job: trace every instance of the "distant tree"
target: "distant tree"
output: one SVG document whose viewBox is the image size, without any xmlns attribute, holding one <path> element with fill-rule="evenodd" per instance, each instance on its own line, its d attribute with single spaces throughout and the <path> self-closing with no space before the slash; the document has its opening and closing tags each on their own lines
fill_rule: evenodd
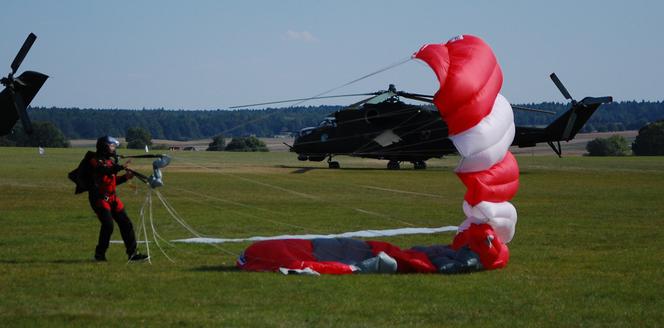
<svg viewBox="0 0 664 328">
<path fill-rule="evenodd" d="M 632 149 L 635 155 L 643 156 L 664 155 L 664 120 L 661 120 L 647 125 L 641 128 L 635 140 L 632 145 Z"/>
<path fill-rule="evenodd" d="M 206 150 L 209 151 L 223 151 L 225 147 L 225 141 L 224 136 L 220 134 L 214 137 L 213 136 L 213 141 L 211 142 Z"/>
<path fill-rule="evenodd" d="M 139 127 L 131 127 L 133 128 L 128 128 L 126 134 L 127 148 L 134 149 L 142 149 L 146 146 L 152 146 L 152 137 L 149 131 L 143 128 Z"/>
<path fill-rule="evenodd" d="M 236 137 L 232 139 L 226 147 L 225 150 L 229 151 L 233 151 L 256 152 L 256 151 L 267 152 L 268 151 L 267 147 L 264 142 L 260 140 L 254 136 L 249 136 L 247 137 Z"/>
<path fill-rule="evenodd" d="M 608 138 L 597 138 L 587 143 L 586 148 L 589 156 L 623 156 L 628 155 L 630 150 L 629 145 L 626 139 L 619 135 L 614 135 Z"/>
<path fill-rule="evenodd" d="M 19 124 L 14 128 L 14 133 L 5 137 L 0 143 L 6 146 L 31 147 L 40 147 L 63 148 L 70 147 L 70 144 L 58 127 L 54 124 L 50 122 L 37 122 L 32 122 L 33 132 L 30 136 L 25 132 L 21 124 Z"/>
<path fill-rule="evenodd" d="M 9 137 L 5 136 L 0 136 L 0 147 L 12 147 L 16 146 L 16 142 L 10 139 Z"/>
</svg>

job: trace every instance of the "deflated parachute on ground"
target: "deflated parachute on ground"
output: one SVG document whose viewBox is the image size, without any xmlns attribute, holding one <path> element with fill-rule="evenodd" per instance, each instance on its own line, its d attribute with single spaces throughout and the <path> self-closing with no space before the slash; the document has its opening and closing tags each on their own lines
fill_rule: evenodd
<svg viewBox="0 0 664 328">
<path fill-rule="evenodd" d="M 517 192 L 519 173 L 517 162 L 508 149 L 514 138 L 515 128 L 512 109 L 509 103 L 499 92 L 502 85 L 502 72 L 490 47 L 478 37 L 463 34 L 443 44 L 429 44 L 422 47 L 412 56 L 427 63 L 435 73 L 440 83 L 440 87 L 433 100 L 449 130 L 449 136 L 461 156 L 461 160 L 455 171 L 467 189 L 462 207 L 466 218 L 461 224 L 452 244 L 447 246 L 440 245 L 424 247 L 415 247 L 405 250 L 385 242 L 344 239 L 322 239 L 306 240 L 296 239 L 263 241 L 250 245 L 238 260 L 237 265 L 242 269 L 252 271 L 270 271 L 341 274 L 357 272 L 393 272 L 454 273 L 502 268 L 508 263 L 509 251 L 506 245 L 514 236 L 517 217 L 516 208 L 509 202 Z"/>
<path fill-rule="evenodd" d="M 249 246 L 239 258 L 237 264 L 241 269 L 251 271 L 280 271 L 286 273 L 342 274 L 359 273 L 457 273 L 481 270 L 483 267 L 478 256 L 467 247 L 455 252 L 450 246 L 439 245 L 414 247 L 406 250 L 385 242 L 375 241 L 365 241 L 348 238 L 320 238 L 311 240 L 297 239 L 269 240 L 257 242 Z"/>
</svg>

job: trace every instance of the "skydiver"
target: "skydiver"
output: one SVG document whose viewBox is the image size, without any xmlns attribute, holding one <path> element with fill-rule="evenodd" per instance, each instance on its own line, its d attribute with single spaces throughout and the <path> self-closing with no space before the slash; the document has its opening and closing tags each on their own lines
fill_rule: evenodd
<svg viewBox="0 0 664 328">
<path fill-rule="evenodd" d="M 116 194 L 116 186 L 121 184 L 133 178 L 133 172 L 127 169 L 130 160 L 123 164 L 118 164 L 118 157 L 115 150 L 121 143 L 111 136 L 103 136 L 98 139 L 96 145 L 96 155 L 89 160 L 94 186 L 90 188 L 88 194 L 89 202 L 101 225 L 98 242 L 95 251 L 94 260 L 99 261 L 106 261 L 106 253 L 114 227 L 113 220 L 118 224 L 129 261 L 140 261 L 148 259 L 148 256 L 138 252 L 135 234 L 132 223 L 125 210 L 124 205 Z M 118 171 L 126 170 L 126 175 L 117 176 Z"/>
</svg>

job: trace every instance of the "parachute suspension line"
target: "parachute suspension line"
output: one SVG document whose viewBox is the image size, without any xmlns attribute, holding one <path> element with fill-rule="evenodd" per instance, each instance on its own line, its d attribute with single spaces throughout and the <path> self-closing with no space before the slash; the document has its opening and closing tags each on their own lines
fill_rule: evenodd
<svg viewBox="0 0 664 328">
<path fill-rule="evenodd" d="M 139 212 L 140 220 L 138 236 L 140 236 L 141 232 L 143 233 L 145 246 L 146 247 L 147 259 L 150 264 L 152 264 L 150 255 L 149 244 L 149 240 L 147 235 L 147 231 L 145 223 L 145 208 L 151 201 L 151 189 L 148 189 L 148 193 L 146 194 L 146 198 Z M 127 260 L 127 264 L 131 263 L 131 260 Z"/>
<path fill-rule="evenodd" d="M 186 222 L 174 209 L 162 194 L 156 189 L 155 193 L 173 219 L 193 235 L 198 238 L 208 238 L 199 233 L 190 226 Z M 238 253 L 227 250 L 215 243 L 206 243 L 209 245 L 227 254 L 235 257 Z M 351 208 L 361 213 L 369 214 L 388 219 L 395 220 L 385 215 L 355 208 Z M 307 230 L 309 228 L 302 227 L 273 220 L 265 219 L 266 220 L 277 224 L 281 224 Z M 369 230 L 373 232 L 377 235 L 381 235 L 381 231 Z M 264 258 L 265 261 L 273 261 L 268 258 Z M 413 226 L 410 223 L 401 221 L 401 222 Z M 337 255 L 333 254 L 329 254 L 336 257 Z M 310 230 L 317 231 L 314 229 L 310 229 Z"/>
<path fill-rule="evenodd" d="M 155 193 L 173 219 L 188 231 L 197 237 L 204 238 L 204 236 L 191 227 L 187 222 L 183 220 L 171 205 L 169 204 L 158 190 L 156 190 Z"/>
<path fill-rule="evenodd" d="M 224 175 L 232 177 L 243 181 L 252 183 L 278 190 L 292 194 L 301 197 L 313 200 L 321 201 L 320 197 L 292 190 L 278 186 L 255 180 L 237 175 L 224 172 L 219 169 L 209 167 L 199 164 L 191 162 L 184 161 L 180 161 L 180 162 L 201 168 L 211 171 L 220 173 Z"/>
<path fill-rule="evenodd" d="M 314 98 L 319 97 L 347 86 L 355 83 L 375 75 L 394 68 L 403 64 L 413 59 L 411 55 L 408 57 L 400 60 L 394 63 L 382 68 L 370 73 L 364 75 L 351 81 L 345 83 L 336 87 L 330 89 L 318 94 L 298 102 L 288 107 L 294 107 L 306 101 L 310 100 Z"/>
<path fill-rule="evenodd" d="M 316 231 L 315 229 L 288 223 L 272 219 L 264 218 L 259 216 L 236 211 L 230 210 L 226 208 L 214 205 L 209 205 L 209 206 L 235 214 L 239 216 L 242 216 L 253 219 L 269 222 L 276 225 L 281 225 L 295 228 L 300 229 L 304 231 Z M 226 203 L 224 199 L 214 197 L 198 193 L 180 188 L 176 189 L 186 192 L 211 200 Z M 266 211 L 277 214 L 278 215 L 285 216 L 284 212 L 277 211 L 273 211 L 255 207 L 255 209 Z M 190 200 L 199 204 L 208 205 L 208 204 L 203 201 L 199 199 L 191 198 L 187 197 L 186 199 Z M 253 208 L 249 206 L 245 207 Z M 237 205 L 242 206 L 243 204 Z"/>
<path fill-rule="evenodd" d="M 188 224 L 175 210 L 168 202 L 162 194 L 158 190 L 154 190 L 157 196 L 173 219 L 193 235 L 199 238 L 207 238 L 199 233 Z M 210 244 L 211 246 L 228 254 L 233 256 L 237 256 L 236 253 L 223 248 L 215 244 Z"/>
<path fill-rule="evenodd" d="M 139 210 L 139 217 L 138 230 L 136 234 L 138 240 L 138 237 L 141 237 L 143 229 L 144 211 L 145 208 L 147 203 L 147 195 L 146 198 Z"/>
<path fill-rule="evenodd" d="M 170 262 L 175 263 L 175 261 L 164 251 L 159 242 L 159 239 L 165 240 L 158 234 L 154 225 L 152 208 L 152 198 L 150 195 L 149 200 L 149 219 L 154 241 L 156 245 L 161 252 Z M 148 192 L 150 194 L 151 192 L 151 188 Z M 166 241 L 167 244 L 171 244 L 170 243 Z"/>
<path fill-rule="evenodd" d="M 186 189 L 178 187 L 171 187 L 171 189 L 177 190 L 197 196 L 201 198 L 205 198 L 240 207 L 248 209 L 256 210 L 271 213 L 279 214 L 280 212 L 276 211 L 255 206 L 244 204 L 243 203 L 212 196 L 196 192 Z M 255 215 L 251 217 L 257 218 Z"/>
<path fill-rule="evenodd" d="M 388 215 L 365 210 L 358 208 L 340 205 L 329 201 L 317 196 L 307 194 L 281 187 L 258 181 L 244 177 L 224 172 L 219 169 L 209 167 L 199 164 L 186 161 L 180 161 L 180 162 L 205 169 L 211 171 L 216 172 L 248 182 L 268 187 L 295 195 L 301 197 L 333 205 L 340 208 L 349 209 L 363 214 L 381 218 L 411 226 L 416 226 L 415 224 L 396 218 L 394 218 Z"/>
</svg>

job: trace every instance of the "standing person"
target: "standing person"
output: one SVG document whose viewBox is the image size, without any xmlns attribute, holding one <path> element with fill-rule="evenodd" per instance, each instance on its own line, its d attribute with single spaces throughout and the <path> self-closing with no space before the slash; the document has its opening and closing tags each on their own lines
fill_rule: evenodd
<svg viewBox="0 0 664 328">
<path fill-rule="evenodd" d="M 122 202 L 116 194 L 116 186 L 134 177 L 132 171 L 126 169 L 129 161 L 122 165 L 118 164 L 118 158 L 116 150 L 120 143 L 114 138 L 110 136 L 103 136 L 98 139 L 96 145 L 96 154 L 90 158 L 88 163 L 92 174 L 93 184 L 89 190 L 89 201 L 101 225 L 98 242 L 95 251 L 94 260 L 99 261 L 106 261 L 106 254 L 114 226 L 113 220 L 117 223 L 126 248 L 129 261 L 140 261 L 148 259 L 146 255 L 138 253 L 135 234 L 131 220 L 127 215 Z M 126 170 L 126 175 L 117 176 L 118 171 Z"/>
</svg>

